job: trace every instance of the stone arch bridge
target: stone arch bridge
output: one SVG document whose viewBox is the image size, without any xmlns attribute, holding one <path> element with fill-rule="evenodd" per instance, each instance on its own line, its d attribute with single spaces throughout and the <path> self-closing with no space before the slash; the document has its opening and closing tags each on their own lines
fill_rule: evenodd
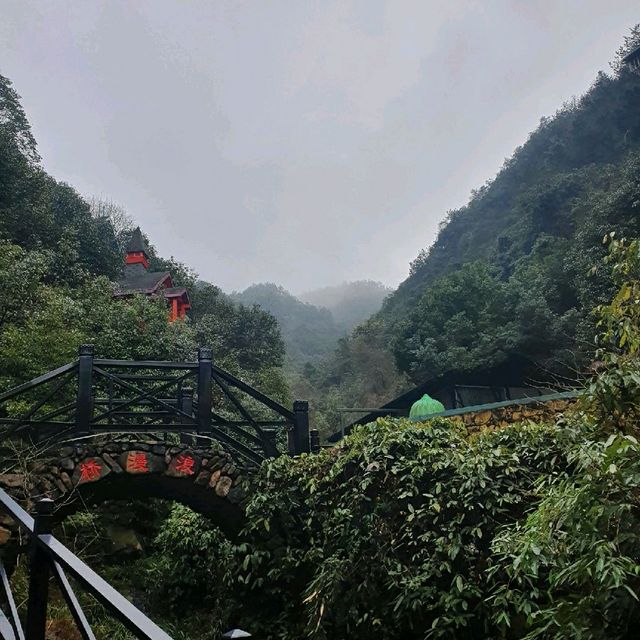
<svg viewBox="0 0 640 640">
<path fill-rule="evenodd" d="M 249 475 L 253 469 L 240 466 L 229 453 L 220 448 L 204 448 L 153 441 L 126 440 L 87 444 L 71 443 L 52 448 L 18 470 L 0 474 L 0 487 L 30 511 L 37 500 L 45 497 L 53 499 L 56 505 L 56 520 L 60 520 L 81 508 L 114 499 L 130 499 L 159 498 L 175 500 L 213 519 L 227 536 L 234 537 L 243 523 L 243 507 L 249 496 Z M 9 518 L 3 521 L 0 516 L 0 544 L 9 540 L 16 527 Z"/>
<path fill-rule="evenodd" d="M 82 345 L 77 360 L 0 395 L 0 487 L 28 508 L 39 498 L 50 497 L 56 502 L 56 517 L 60 519 L 84 505 L 111 499 L 156 497 L 176 500 L 212 518 L 226 534 L 233 536 L 241 526 L 252 473 L 269 457 L 310 452 L 318 437 L 309 433 L 308 404 L 299 400 L 289 409 L 213 363 L 210 349 L 200 349 L 196 362 L 124 361 L 95 358 L 91 345 Z M 12 531 L 10 523 L 0 520 L 0 542 L 10 539 Z"/>
</svg>

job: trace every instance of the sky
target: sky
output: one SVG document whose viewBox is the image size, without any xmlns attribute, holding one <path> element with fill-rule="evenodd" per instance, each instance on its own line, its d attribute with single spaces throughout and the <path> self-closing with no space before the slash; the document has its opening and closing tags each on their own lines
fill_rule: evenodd
<svg viewBox="0 0 640 640">
<path fill-rule="evenodd" d="M 122 206 L 150 237 L 162 256 L 173 256 L 225 290 L 240 290 L 255 282 L 277 282 L 295 293 L 352 280 L 373 279 L 395 287 L 408 275 L 409 262 L 433 242 L 446 211 L 466 204 L 472 190 L 490 179 L 544 116 L 553 114 L 566 100 L 587 90 L 599 70 L 606 70 L 629 28 L 640 21 L 639 0 L 284 0 L 104 0 L 0 0 L 0 73 L 12 79 L 32 125 L 46 171 L 73 186 L 83 195 L 112 201 Z"/>
</svg>

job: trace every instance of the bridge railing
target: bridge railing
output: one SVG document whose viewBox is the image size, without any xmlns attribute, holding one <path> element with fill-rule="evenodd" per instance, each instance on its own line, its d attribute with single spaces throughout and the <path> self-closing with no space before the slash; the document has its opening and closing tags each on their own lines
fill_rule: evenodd
<svg viewBox="0 0 640 640">
<path fill-rule="evenodd" d="M 248 462 L 259 464 L 266 458 L 280 455 L 279 443 L 286 433 L 286 449 L 293 455 L 311 451 L 308 403 L 296 400 L 291 410 L 213 363 L 211 348 L 200 348 L 197 362 L 135 361 L 94 358 L 93 345 L 81 345 L 77 360 L 0 395 L 0 439 L 16 434 L 29 435 L 33 440 L 56 439 L 71 436 L 86 436 L 104 433 L 158 433 L 175 432 L 198 439 L 202 443 L 208 440 L 216 440 Z M 17 399 L 24 399 L 28 409 L 16 417 L 2 408 Z"/>
<path fill-rule="evenodd" d="M 14 520 L 30 541 L 29 586 L 27 605 L 26 626 L 22 625 L 4 564 L 0 560 L 0 589 L 3 593 L 6 611 L 0 610 L 0 639 L 5 640 L 45 640 L 50 576 L 54 577 L 83 640 L 96 640 L 93 632 L 68 579 L 68 575 L 105 607 L 109 613 L 137 638 L 144 640 L 172 640 L 170 636 L 153 622 L 52 535 L 53 515 L 53 501 L 45 498 L 37 503 L 35 519 L 22 509 L 9 495 L 0 489 L 0 509 Z"/>
</svg>

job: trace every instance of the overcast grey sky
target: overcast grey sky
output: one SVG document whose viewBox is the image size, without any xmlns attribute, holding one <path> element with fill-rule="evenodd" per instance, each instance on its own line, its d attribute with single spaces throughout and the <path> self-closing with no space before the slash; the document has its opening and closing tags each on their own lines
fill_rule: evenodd
<svg viewBox="0 0 640 640">
<path fill-rule="evenodd" d="M 446 210 L 465 204 L 471 191 L 491 177 L 543 115 L 551 115 L 564 101 L 586 90 L 599 70 L 605 70 L 630 26 L 640 21 L 639 0 L 376 0 L 332 1 L 0 0 L 0 72 L 12 79 L 32 123 L 46 170 L 86 195 L 111 199 L 124 207 L 165 256 L 173 255 L 225 290 L 243 288 L 255 281 L 275 281 L 294 291 L 368 277 L 395 286 L 407 275 L 409 261 L 432 242 Z"/>
</svg>

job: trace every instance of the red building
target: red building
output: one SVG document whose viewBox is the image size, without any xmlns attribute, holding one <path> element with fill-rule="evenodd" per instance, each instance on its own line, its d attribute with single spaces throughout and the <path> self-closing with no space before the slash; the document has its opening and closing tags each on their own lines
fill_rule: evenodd
<svg viewBox="0 0 640 640">
<path fill-rule="evenodd" d="M 123 275 L 118 284 L 115 296 L 121 298 L 127 298 L 139 293 L 148 296 L 157 296 L 161 295 L 167 300 L 170 309 L 169 318 L 170 322 L 180 319 L 184 319 L 186 312 L 191 307 L 186 287 L 174 287 L 170 272 L 149 271 L 149 260 L 148 251 L 139 227 L 134 230 L 131 240 L 128 245 Z"/>
</svg>

